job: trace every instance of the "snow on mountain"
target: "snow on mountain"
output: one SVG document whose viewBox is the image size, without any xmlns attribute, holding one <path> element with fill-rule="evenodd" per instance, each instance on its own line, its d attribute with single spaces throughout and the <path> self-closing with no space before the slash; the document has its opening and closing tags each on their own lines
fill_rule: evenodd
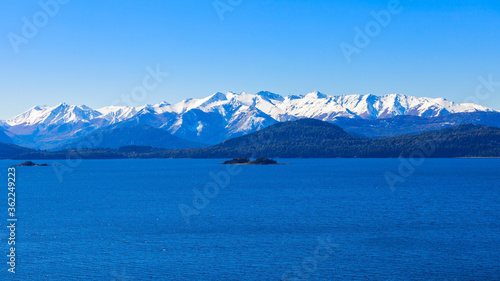
<svg viewBox="0 0 500 281">
<path fill-rule="evenodd" d="M 372 120 L 404 115 L 427 117 L 437 117 L 454 113 L 493 112 L 494 110 L 475 104 L 459 104 L 440 98 L 415 97 L 397 94 L 381 96 L 363 95 L 329 96 L 319 92 L 312 92 L 305 95 L 284 97 L 270 92 L 260 92 L 256 94 L 230 92 L 226 93 L 219 92 L 202 99 L 188 99 L 173 105 L 165 102 L 155 105 L 147 105 L 140 107 L 118 106 L 109 106 L 95 110 L 83 105 L 76 106 L 63 103 L 54 107 L 44 106 L 36 106 L 23 113 L 8 120 L 4 124 L 8 131 L 18 137 L 13 140 L 31 147 L 45 148 L 45 139 L 55 143 L 59 140 L 78 137 L 94 130 L 114 126 L 146 125 L 151 127 L 164 129 L 176 136 L 192 141 L 207 143 L 216 143 L 232 137 L 238 136 L 256 131 L 278 122 L 294 120 L 302 118 L 313 118 L 332 122 L 341 117 Z"/>
<path fill-rule="evenodd" d="M 54 107 L 42 106 L 36 106 L 25 112 L 5 122 L 10 126 L 17 126 L 22 125 L 26 126 L 41 125 L 49 125 L 79 122 L 89 122 L 103 114 L 86 106 L 79 106 L 69 105 L 65 103 L 62 103 Z"/>
<path fill-rule="evenodd" d="M 101 113 L 101 117 L 107 121 L 111 124 L 115 124 L 127 119 L 128 119 L 136 115 L 138 111 L 137 108 L 133 107 L 123 106 L 108 106 L 110 107 L 106 107 L 96 110 Z"/>
</svg>

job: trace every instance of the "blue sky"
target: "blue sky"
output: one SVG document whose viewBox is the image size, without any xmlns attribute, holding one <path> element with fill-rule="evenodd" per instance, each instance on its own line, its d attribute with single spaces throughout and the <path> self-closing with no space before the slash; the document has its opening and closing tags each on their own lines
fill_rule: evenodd
<svg viewBox="0 0 500 281">
<path fill-rule="evenodd" d="M 443 97 L 457 102 L 472 101 L 500 110 L 500 82 L 486 88 L 480 80 L 500 81 L 500 4 L 496 1 L 419 1 L 401 0 L 396 13 L 390 13 L 390 20 L 372 31 L 367 44 L 357 49 L 355 41 L 356 29 L 376 28 L 373 13 L 386 13 L 390 1 L 342 1 L 326 0 L 308 1 L 214 0 L 152 1 L 96 1 L 56 0 L 26 1 L 5 0 L 0 3 L 0 63 L 0 91 L 2 95 L 0 119 L 7 119 L 36 105 L 55 105 L 61 102 L 87 105 L 94 108 L 109 105 L 134 91 L 148 74 L 147 67 L 170 73 L 147 91 L 146 98 L 134 101 L 135 105 L 165 101 L 175 103 L 188 97 L 201 98 L 218 91 L 255 92 L 265 89 L 282 95 L 303 94 L 317 90 L 329 95 L 352 94 L 382 94 L 398 93 L 418 96 Z M 347 60 L 340 46 L 344 43 L 359 50 Z M 40 26 L 36 32 L 26 32 L 25 21 Z M 47 13 L 40 3 L 53 3 Z"/>
</svg>

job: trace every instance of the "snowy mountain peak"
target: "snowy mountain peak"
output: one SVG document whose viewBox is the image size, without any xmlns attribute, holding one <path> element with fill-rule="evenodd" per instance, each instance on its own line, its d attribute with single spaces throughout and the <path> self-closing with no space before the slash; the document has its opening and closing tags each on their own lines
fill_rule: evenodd
<svg viewBox="0 0 500 281">
<path fill-rule="evenodd" d="M 16 126 L 23 125 L 27 126 L 38 125 L 43 125 L 58 124 L 76 122 L 87 122 L 100 116 L 102 114 L 84 105 L 78 106 L 61 103 L 54 107 L 40 106 L 36 106 L 25 112 L 5 122 L 10 126 Z"/>
<path fill-rule="evenodd" d="M 40 111 L 45 109 L 49 107 L 45 105 L 43 106 L 35 106 L 30 109 L 31 110 Z"/>
<path fill-rule="evenodd" d="M 223 101 L 227 100 L 228 99 L 226 95 L 226 94 L 219 92 L 216 93 L 209 97 L 210 102 Z M 231 95 L 233 93 L 227 93 L 227 95 Z"/>
<path fill-rule="evenodd" d="M 161 103 L 155 106 L 159 107 L 170 106 L 171 104 L 167 102 L 166 103 L 165 101 Z"/>
<path fill-rule="evenodd" d="M 284 97 L 281 96 L 281 95 L 266 91 L 261 91 L 256 94 L 256 95 L 262 97 L 263 99 L 279 101 L 284 101 Z"/>
<path fill-rule="evenodd" d="M 323 99 L 328 98 L 328 96 L 319 92 L 320 91 L 316 91 L 309 93 L 305 95 L 305 98 L 314 99 Z"/>
</svg>

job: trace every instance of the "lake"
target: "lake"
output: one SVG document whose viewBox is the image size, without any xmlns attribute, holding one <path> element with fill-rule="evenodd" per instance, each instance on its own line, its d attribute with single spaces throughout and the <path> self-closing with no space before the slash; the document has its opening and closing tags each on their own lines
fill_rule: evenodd
<svg viewBox="0 0 500 281">
<path fill-rule="evenodd" d="M 0 240 L 3 256 L 0 280 L 450 280 L 500 280 L 500 159 L 427 159 L 417 164 L 398 159 L 278 159 L 288 165 L 266 166 L 219 166 L 223 160 L 166 159 L 162 160 L 121 160 L 49 161 L 45 163 L 60 163 L 61 167 L 16 167 L 16 274 L 8 273 L 7 184 L 7 168 L 22 161 L 0 161 L 4 186 Z"/>
</svg>

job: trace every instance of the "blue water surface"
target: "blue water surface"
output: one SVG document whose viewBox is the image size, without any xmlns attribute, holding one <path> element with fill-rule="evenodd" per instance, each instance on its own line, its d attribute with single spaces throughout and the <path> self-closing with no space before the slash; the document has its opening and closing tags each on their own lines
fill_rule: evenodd
<svg viewBox="0 0 500 281">
<path fill-rule="evenodd" d="M 0 161 L 4 199 L 0 209 L 4 216 L 0 223 L 0 248 L 3 253 L 0 264 L 0 280 L 444 280 L 500 280 L 500 159 L 432 159 L 411 163 L 398 159 L 279 159 L 291 165 L 265 166 L 219 166 L 220 160 L 166 159 L 162 160 L 115 160 L 51 161 L 63 165 L 59 167 L 17 167 L 16 208 L 17 221 L 16 252 L 16 274 L 8 273 L 7 184 L 7 168 L 16 161 Z"/>
</svg>

